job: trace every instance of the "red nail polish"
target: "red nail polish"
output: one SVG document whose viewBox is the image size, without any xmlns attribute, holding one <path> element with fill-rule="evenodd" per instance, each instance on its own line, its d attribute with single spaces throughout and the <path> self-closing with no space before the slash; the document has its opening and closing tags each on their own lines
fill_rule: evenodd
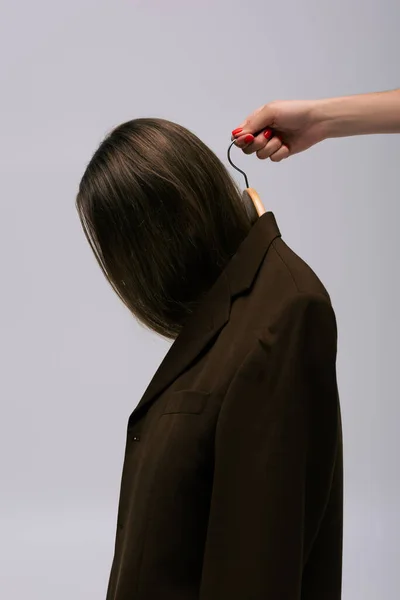
<svg viewBox="0 0 400 600">
<path fill-rule="evenodd" d="M 243 130 L 243 128 L 237 128 L 232 131 L 232 135 L 235 136 Z"/>
<path fill-rule="evenodd" d="M 263 135 L 268 141 L 272 136 L 272 130 L 268 128 L 264 131 Z"/>
<path fill-rule="evenodd" d="M 247 143 L 252 142 L 254 140 L 254 136 L 251 134 L 247 134 L 244 138 L 244 142 Z"/>
</svg>

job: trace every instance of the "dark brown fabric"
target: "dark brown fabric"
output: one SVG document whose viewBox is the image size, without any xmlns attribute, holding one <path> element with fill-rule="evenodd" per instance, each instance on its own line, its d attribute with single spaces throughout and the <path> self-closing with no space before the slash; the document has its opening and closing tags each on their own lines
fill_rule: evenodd
<svg viewBox="0 0 400 600">
<path fill-rule="evenodd" d="M 339 600 L 341 596 L 343 477 L 341 418 L 336 379 L 336 321 L 327 291 L 312 270 L 282 241 L 273 213 L 263 213 L 169 350 L 135 410 L 129 418 L 121 487 L 114 555 L 106 600 Z"/>
</svg>

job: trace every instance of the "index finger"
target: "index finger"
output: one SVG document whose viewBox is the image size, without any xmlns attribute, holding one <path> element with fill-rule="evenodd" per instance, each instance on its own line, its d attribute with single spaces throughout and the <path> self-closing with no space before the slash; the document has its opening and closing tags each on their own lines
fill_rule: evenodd
<svg viewBox="0 0 400 600">
<path fill-rule="evenodd" d="M 265 132 L 272 132 L 272 136 L 273 135 L 273 131 L 270 127 L 266 127 L 255 132 L 247 131 L 244 129 L 239 133 L 235 135 L 231 135 L 231 141 L 236 140 L 240 140 L 250 133 L 251 134 L 256 138 L 257 137 Z"/>
<path fill-rule="evenodd" d="M 265 142 L 272 138 L 275 132 L 270 128 L 266 128 L 256 132 L 252 134 L 255 138 L 250 141 L 246 141 L 246 137 L 250 134 L 242 131 L 239 136 L 235 136 L 231 137 L 231 141 L 235 140 L 235 145 L 240 148 L 246 147 L 249 143 L 253 143 L 255 141 L 261 140 Z"/>
</svg>

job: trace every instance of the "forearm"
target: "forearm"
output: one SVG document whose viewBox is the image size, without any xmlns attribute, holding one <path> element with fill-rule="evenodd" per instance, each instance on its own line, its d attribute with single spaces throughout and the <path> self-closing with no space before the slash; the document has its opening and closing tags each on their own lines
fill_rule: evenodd
<svg viewBox="0 0 400 600">
<path fill-rule="evenodd" d="M 400 88 L 392 91 L 373 93 L 319 100 L 315 107 L 316 115 L 322 126 L 324 138 L 329 138 L 359 135 L 385 133 L 400 133 Z"/>
</svg>

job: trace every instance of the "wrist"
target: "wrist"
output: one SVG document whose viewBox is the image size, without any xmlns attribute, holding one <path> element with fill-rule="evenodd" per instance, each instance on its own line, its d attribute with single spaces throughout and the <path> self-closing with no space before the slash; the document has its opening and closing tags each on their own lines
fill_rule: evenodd
<svg viewBox="0 0 400 600">
<path fill-rule="evenodd" d="M 322 139 L 325 139 L 349 135 L 349 131 L 352 127 L 352 120 L 348 105 L 348 98 L 345 97 L 341 98 L 332 98 L 316 100 L 313 107 L 313 117 L 321 132 Z"/>
</svg>

